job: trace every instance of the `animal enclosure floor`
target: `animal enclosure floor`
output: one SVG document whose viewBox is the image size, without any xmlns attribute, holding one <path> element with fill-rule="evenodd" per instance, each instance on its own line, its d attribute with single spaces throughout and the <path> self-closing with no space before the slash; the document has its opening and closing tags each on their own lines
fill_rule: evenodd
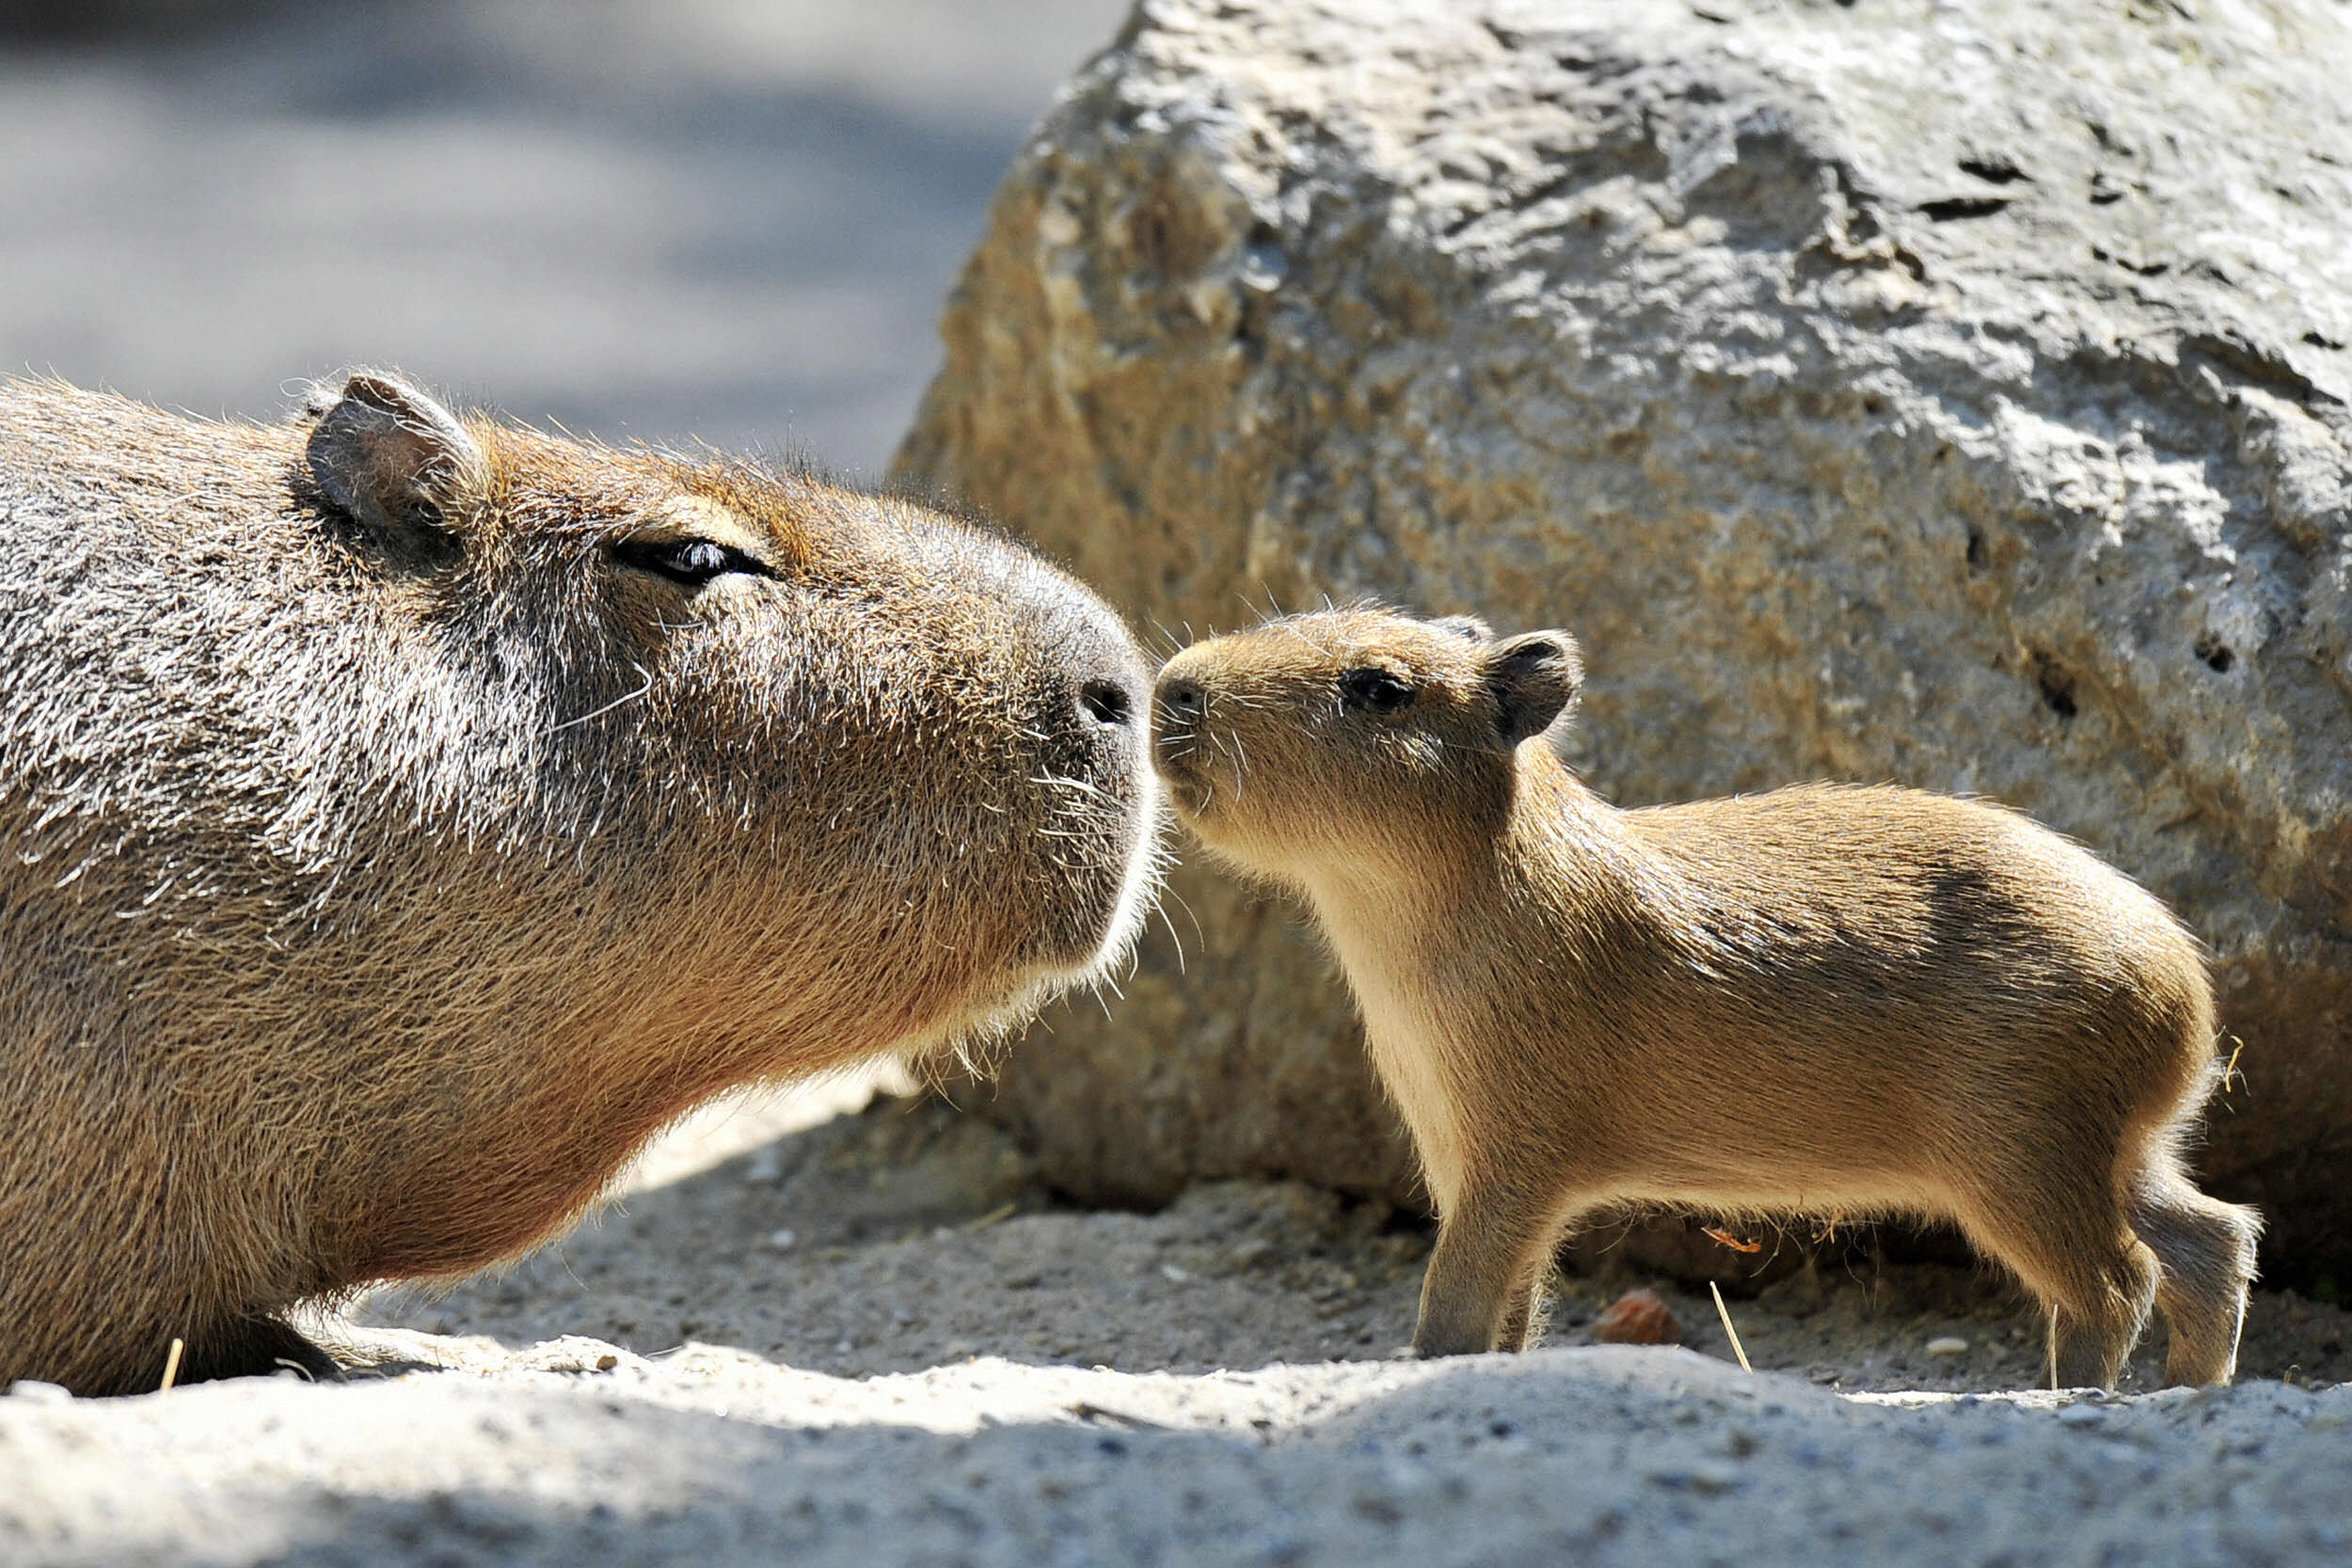
<svg viewBox="0 0 2352 1568">
<path fill-rule="evenodd" d="M 736 1122 L 717 1117 L 654 1151 L 650 1169 L 675 1179 L 630 1194 L 599 1219 L 515 1269 L 440 1296 L 387 1291 L 358 1314 L 367 1323 L 520 1346 L 567 1334 L 587 1336 L 652 1356 L 692 1343 L 731 1347 L 796 1368 L 848 1377 L 914 1371 L 982 1355 L 1029 1364 L 1194 1372 L 1288 1362 L 1388 1359 L 1408 1342 L 1431 1232 L 1418 1218 L 1292 1183 L 1230 1182 L 1202 1187 L 1161 1213 L 1077 1211 L 1054 1203 L 1003 1132 L 932 1102 L 882 1099 L 867 1110 L 768 1141 L 698 1168 L 697 1150 L 719 1153 L 778 1124 L 755 1109 Z M 2031 1388 L 2046 1382 L 2040 1312 L 1993 1271 L 1930 1264 L 1877 1265 L 1859 1248 L 1825 1250 L 1804 1270 L 1754 1293 L 1727 1276 L 1728 1309 L 1752 1364 L 1844 1390 L 1978 1392 Z M 2322 1384 L 2352 1377 L 2352 1312 L 2284 1293 L 2259 1292 L 2249 1317 L 2240 1374 Z M 1729 1361 L 1733 1354 L 1709 1295 L 1606 1256 L 1597 1272 L 1557 1276 L 1548 1346 L 1589 1344 L 1597 1315 L 1628 1288 L 1655 1288 L 1676 1313 L 1691 1349 Z M 2159 1385 L 2164 1335 L 2156 1326 L 2136 1354 L 2125 1390 Z"/>
<path fill-rule="evenodd" d="M 655 1153 L 617 1211 L 516 1269 L 436 1298 L 386 1292 L 327 1329 L 372 1370 L 323 1387 L 286 1374 L 110 1401 L 21 1384 L 0 1404 L 0 1563 L 111 1564 L 919 1564 L 1681 1562 L 1796 1568 L 1830 1563 L 2326 1563 L 2352 1548 L 2352 1384 L 2339 1383 L 2345 1314 L 2276 1294 L 2260 1299 L 2238 1386 L 2105 1397 L 2014 1388 L 2036 1380 L 2032 1312 L 1972 1270 L 1838 1263 L 1731 1304 L 1756 1373 L 1733 1366 L 1708 1299 L 1670 1291 L 1688 1348 L 1584 1345 L 1594 1315 L 1636 1275 L 1619 1259 L 1562 1282 L 1549 1347 L 1526 1355 L 1402 1360 L 1428 1238 L 1419 1222 L 1291 1184 L 1224 1183 L 1153 1215 L 1057 1209 L 999 1132 L 933 1105 L 891 1103 L 806 1125 L 856 1091 L 703 1117 Z M 1934 1338 L 1965 1338 L 1964 1354 L 1929 1354 Z"/>
</svg>

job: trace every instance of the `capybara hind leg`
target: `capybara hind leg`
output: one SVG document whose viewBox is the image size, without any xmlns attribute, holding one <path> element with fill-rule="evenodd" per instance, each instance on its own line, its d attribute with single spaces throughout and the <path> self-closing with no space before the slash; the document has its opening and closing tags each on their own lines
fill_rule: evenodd
<svg viewBox="0 0 2352 1568">
<path fill-rule="evenodd" d="M 2050 1366 L 2056 1386 L 2111 1388 L 2144 1328 L 2156 1291 L 2159 1270 L 2155 1255 L 2130 1233 L 2107 1194 L 2083 1195 L 2070 1209 L 2059 1192 L 2041 1195 L 2048 1207 L 1988 1206 L 1960 1215 L 1962 1226 L 1978 1246 L 2010 1268 L 2050 1310 Z"/>
<path fill-rule="evenodd" d="M 185 1348 L 177 1381 L 191 1383 L 235 1377 L 268 1375 L 291 1366 L 315 1381 L 340 1380 L 341 1370 L 330 1354 L 279 1319 L 267 1316 L 253 1316 L 233 1321 L 192 1338 Z"/>
<path fill-rule="evenodd" d="M 2262 1221 L 2254 1210 L 2213 1199 L 2195 1188 L 2176 1168 L 2152 1168 L 2136 1185 L 2128 1210 L 2133 1228 L 2156 1257 L 2162 1273 L 2154 1299 L 2170 1330 L 2166 1377 L 2168 1384 L 2227 1384 L 2233 1377 Z"/>
<path fill-rule="evenodd" d="M 1534 1206 L 1481 1194 L 1473 1188 L 1441 1219 L 1439 1236 L 1425 1277 L 1414 1343 L 1417 1355 L 1433 1356 L 1484 1353 L 1501 1348 L 1517 1349 L 1526 1331 L 1534 1284 L 1530 1259 L 1547 1250 L 1553 1228 Z"/>
</svg>

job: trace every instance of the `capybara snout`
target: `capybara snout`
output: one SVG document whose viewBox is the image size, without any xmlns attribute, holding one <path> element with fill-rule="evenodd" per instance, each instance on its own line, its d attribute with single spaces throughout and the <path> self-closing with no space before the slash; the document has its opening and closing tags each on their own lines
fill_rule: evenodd
<svg viewBox="0 0 2352 1568">
<path fill-rule="evenodd" d="M 532 1244 L 572 1219 L 644 1139 L 695 1101 L 733 1085 L 973 1040 L 1117 961 L 1150 901 L 1158 809 L 1145 746 L 1146 667 L 1118 616 L 1083 586 L 1019 545 L 901 499 L 856 494 L 788 467 L 586 444 L 449 408 L 398 377 L 358 372 L 323 387 L 299 417 L 276 428 L 198 421 L 50 383 L 0 383 L 0 1052 L 12 1118 L 0 1150 L 0 1382 L 31 1375 L 92 1392 L 151 1387 L 175 1338 L 196 1376 L 321 1363 L 278 1313 L 381 1278 L 455 1276 Z"/>
</svg>

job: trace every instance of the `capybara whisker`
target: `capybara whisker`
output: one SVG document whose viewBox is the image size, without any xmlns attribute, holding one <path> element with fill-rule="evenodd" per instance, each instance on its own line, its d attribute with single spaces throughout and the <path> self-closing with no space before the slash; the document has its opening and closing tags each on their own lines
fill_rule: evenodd
<svg viewBox="0 0 2352 1568">
<path fill-rule="evenodd" d="M 639 672 L 644 679 L 638 688 L 574 718 L 560 721 L 552 727 L 550 733 L 560 732 L 583 723 L 642 699 L 649 693 L 654 684 L 654 676 L 641 668 Z"/>
</svg>

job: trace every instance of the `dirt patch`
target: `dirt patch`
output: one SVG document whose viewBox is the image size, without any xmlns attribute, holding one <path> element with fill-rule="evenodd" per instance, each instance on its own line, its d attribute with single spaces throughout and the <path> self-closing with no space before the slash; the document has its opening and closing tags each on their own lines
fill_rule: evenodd
<svg viewBox="0 0 2352 1568">
<path fill-rule="evenodd" d="M 1293 1183 L 1231 1182 L 1202 1186 L 1158 1213 L 1085 1211 L 1058 1204 L 1005 1133 L 936 1101 L 881 1099 L 866 1109 L 695 1167 L 695 1150 L 719 1153 L 771 1123 L 711 1121 L 655 1151 L 667 1184 L 632 1193 L 598 1221 L 507 1273 L 437 1297 L 386 1291 L 357 1314 L 363 1323 L 525 1345 L 571 1333 L 652 1355 L 694 1343 L 731 1346 L 788 1366 L 849 1377 L 912 1371 L 980 1355 L 1033 1364 L 1197 1372 L 1280 1362 L 1387 1359 L 1408 1342 L 1431 1232 L 1417 1216 Z M 1865 1234 L 1808 1250 L 1801 1268 L 1754 1292 L 1730 1277 L 1728 1307 L 1752 1364 L 1844 1390 L 1985 1392 L 2046 1385 L 2039 1309 L 1994 1270 L 1885 1260 Z M 1548 1345 L 1589 1344 L 1594 1320 L 1626 1289 L 1656 1288 L 1684 1325 L 1689 1347 L 1728 1360 L 1732 1352 L 1708 1290 L 1642 1270 L 1602 1247 L 1556 1278 Z M 2352 1312 L 2286 1293 L 2260 1292 L 2249 1315 L 2241 1375 L 2328 1384 L 2352 1375 Z M 2165 1335 L 2157 1326 L 2137 1351 L 2125 1389 L 2159 1384 Z"/>
<path fill-rule="evenodd" d="M 1667 1287 L 1694 1349 L 1578 1345 L 1603 1303 L 1640 1275 L 1612 1255 L 1562 1281 L 1550 1348 L 1518 1356 L 1401 1359 L 1429 1236 L 1418 1221 L 1294 1184 L 1204 1187 L 1158 1214 L 1062 1209 L 1000 1132 L 933 1104 L 887 1103 L 809 1127 L 853 1087 L 700 1117 L 641 1167 L 645 1185 L 599 1223 L 504 1275 L 443 1295 L 381 1294 L 336 1331 L 375 1370 L 324 1387 L 287 1375 L 108 1401 L 20 1384 L 0 1405 L 0 1563 L 78 1564 L 765 1564 L 1198 1562 L 1350 1568 L 1367 1561 L 1799 1564 L 1865 1562 L 2203 1564 L 2340 1560 L 2352 1541 L 2352 1491 L 2343 1484 L 2352 1391 L 2268 1381 L 2122 1397 L 1947 1391 L 2030 1381 L 2032 1319 L 2006 1289 L 1970 1270 L 1840 1257 L 1732 1306 L 1757 1372 L 1731 1366 L 1708 1299 Z M 2249 1340 L 2249 1372 L 2333 1370 L 2346 1322 L 2335 1308 L 2265 1295 Z M 1966 1338 L 1966 1354 L 1930 1355 L 1929 1338 Z"/>
</svg>

